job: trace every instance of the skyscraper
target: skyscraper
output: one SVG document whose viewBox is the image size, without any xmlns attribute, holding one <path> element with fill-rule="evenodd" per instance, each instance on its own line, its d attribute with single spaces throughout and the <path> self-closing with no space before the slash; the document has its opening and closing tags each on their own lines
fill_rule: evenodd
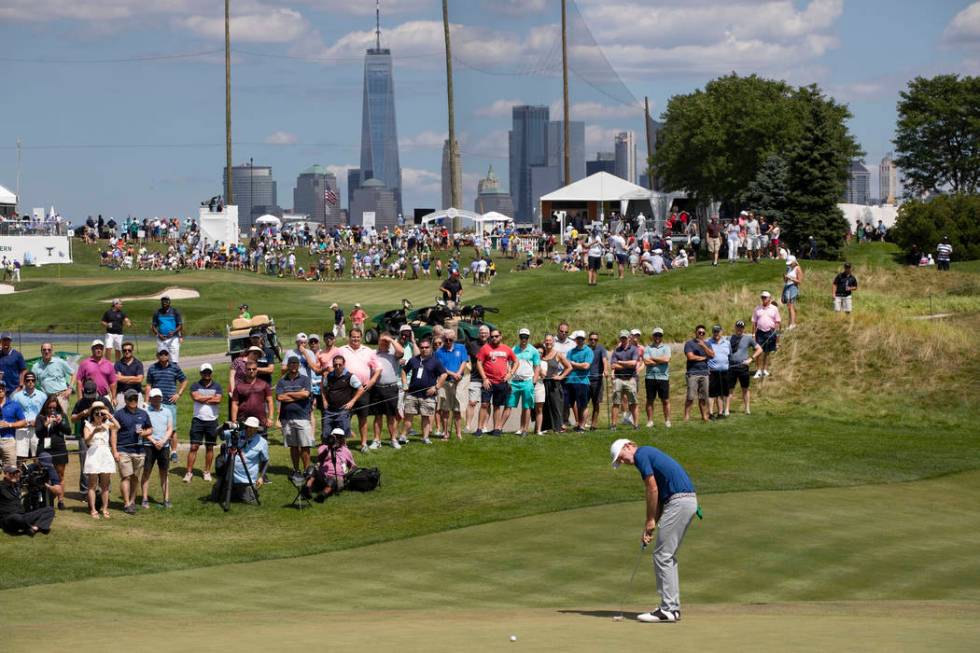
<svg viewBox="0 0 980 653">
<path fill-rule="evenodd" d="M 635 184 L 637 180 L 636 155 L 635 133 L 631 131 L 618 133 L 615 138 L 615 151 L 616 159 L 615 174 L 621 178 Z"/>
<path fill-rule="evenodd" d="M 347 201 L 348 208 L 352 206 L 354 193 L 365 179 L 360 168 L 352 168 L 348 169 L 347 180 Z"/>
<path fill-rule="evenodd" d="M 586 161 L 586 175 L 590 176 L 599 172 L 606 172 L 610 174 L 615 174 L 615 164 L 616 158 L 614 152 L 597 152 L 595 159 Z"/>
<path fill-rule="evenodd" d="M 897 171 L 897 168 L 889 153 L 883 157 L 879 166 L 879 203 L 886 204 L 894 205 L 899 195 Z"/>
<path fill-rule="evenodd" d="M 250 227 L 254 224 L 254 220 L 266 213 L 276 214 L 282 212 L 277 203 L 277 185 L 272 176 L 272 168 L 268 166 L 260 166 L 248 163 L 232 167 L 232 180 L 235 191 L 235 201 L 239 208 L 239 225 L 241 230 L 247 233 Z M 227 175 L 226 169 L 223 168 L 222 178 L 224 182 Z M 225 182 L 222 187 L 228 187 Z"/>
<path fill-rule="evenodd" d="M 293 193 L 293 212 L 307 215 L 309 220 L 332 226 L 339 224 L 340 220 L 340 201 L 339 190 L 336 176 L 319 165 L 313 165 L 298 176 Z"/>
<path fill-rule="evenodd" d="M 398 213 L 402 213 L 402 185 L 395 112 L 393 70 L 391 51 L 387 48 L 381 48 L 380 37 L 380 15 L 377 11 L 376 47 L 367 50 L 364 63 L 362 130 L 360 165 L 362 180 L 372 178 L 382 181 L 385 186 L 394 193 Z"/>
<path fill-rule="evenodd" d="M 493 211 L 510 217 L 514 217 L 513 202 L 510 194 L 500 190 L 498 180 L 491 164 L 486 178 L 479 179 L 477 187 L 477 197 L 474 203 L 474 212 L 484 214 Z"/>
<path fill-rule="evenodd" d="M 850 168 L 848 181 L 843 200 L 847 203 L 866 205 L 869 203 L 870 193 L 870 171 L 864 166 L 862 161 L 857 160 L 853 160 Z"/>
<path fill-rule="evenodd" d="M 365 213 L 374 213 L 374 221 L 373 225 L 379 232 L 385 227 L 393 228 L 397 223 L 397 218 L 394 194 L 390 189 L 385 188 L 382 182 L 377 179 L 367 179 L 359 188 L 354 191 L 349 217 L 351 226 L 365 226 Z"/>
<path fill-rule="evenodd" d="M 453 206 L 452 201 L 452 189 L 455 184 L 460 202 L 462 204 L 461 173 L 461 169 L 458 142 L 455 151 L 455 164 L 456 178 L 451 180 L 450 153 L 449 139 L 444 140 L 441 174 L 442 208 L 449 208 Z"/>
<path fill-rule="evenodd" d="M 570 121 L 569 125 L 570 137 L 570 178 L 567 183 L 572 183 L 586 177 L 585 152 L 585 123 L 580 121 Z M 561 181 L 561 185 L 566 185 L 563 178 L 564 162 L 564 138 L 563 121 L 551 121 L 548 125 L 548 158 L 547 165 L 556 167 L 559 171 L 558 177 Z M 544 193 L 551 192 L 552 188 Z"/>
<path fill-rule="evenodd" d="M 528 221 L 533 217 L 534 205 L 531 186 L 532 176 L 531 167 L 536 166 L 546 166 L 548 161 L 547 144 L 548 138 L 549 107 L 545 106 L 531 106 L 523 105 L 514 107 L 512 111 L 512 129 L 509 133 L 509 184 L 515 210 L 514 218 L 519 221 Z"/>
</svg>

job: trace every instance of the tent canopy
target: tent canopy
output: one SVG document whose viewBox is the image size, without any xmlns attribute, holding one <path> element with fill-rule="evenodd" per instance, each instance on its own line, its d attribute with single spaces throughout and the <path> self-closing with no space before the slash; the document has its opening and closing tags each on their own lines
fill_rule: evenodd
<svg viewBox="0 0 980 653">
<path fill-rule="evenodd" d="M 281 226 L 282 222 L 279 218 L 273 215 L 269 214 L 265 214 L 256 219 L 256 224 L 267 225 Z"/>
<path fill-rule="evenodd" d="M 6 188 L 0 185 L 0 204 L 6 204 L 15 205 L 17 202 L 17 196 L 12 192 Z"/>
<path fill-rule="evenodd" d="M 451 208 L 438 211 L 425 215 L 420 222 L 423 226 L 435 221 L 442 219 L 448 220 L 451 223 L 454 217 L 458 217 L 465 221 L 472 222 L 478 222 L 481 218 L 480 214 L 462 209 Z"/>
<path fill-rule="evenodd" d="M 482 215 L 480 219 L 480 223 L 508 223 L 513 222 L 513 219 L 507 216 L 497 212 L 492 211 Z"/>
<path fill-rule="evenodd" d="M 541 197 L 540 202 L 577 202 L 610 201 L 624 199 L 645 199 L 650 197 L 650 191 L 640 186 L 603 171 L 601 171 Z"/>
</svg>

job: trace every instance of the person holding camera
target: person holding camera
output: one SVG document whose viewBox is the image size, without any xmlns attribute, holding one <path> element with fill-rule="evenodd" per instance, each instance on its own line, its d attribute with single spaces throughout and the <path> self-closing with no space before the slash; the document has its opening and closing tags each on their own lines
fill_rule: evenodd
<svg viewBox="0 0 980 653">
<path fill-rule="evenodd" d="M 56 513 L 52 507 L 46 506 L 30 511 L 25 511 L 22 498 L 21 481 L 21 471 L 17 466 L 8 465 L 3 468 L 3 479 L 0 483 L 0 528 L 10 534 L 26 533 L 32 536 L 38 532 L 46 534 L 50 532 L 51 526 Z"/>
<path fill-rule="evenodd" d="M 159 388 L 152 388 L 149 394 L 150 404 L 147 411 L 149 417 L 152 433 L 144 442 L 144 463 L 141 481 L 142 509 L 149 509 L 148 488 L 154 465 L 158 465 L 164 508 L 171 508 L 168 473 L 170 464 L 170 441 L 174 428 L 174 423 L 171 413 L 162 405 L 163 393 Z"/>
<path fill-rule="evenodd" d="M 35 430 L 38 440 L 38 446 L 37 450 L 39 459 L 46 454 L 50 463 L 54 468 L 59 478 L 63 480 L 68 460 L 68 454 L 65 438 L 71 434 L 70 422 L 61 407 L 59 399 L 56 395 L 50 395 L 46 400 L 40 412 L 35 421 Z M 64 495 L 63 488 L 59 482 L 60 491 L 56 493 L 58 510 L 64 510 Z"/>
<path fill-rule="evenodd" d="M 241 458 L 234 451 L 232 461 L 233 466 L 231 496 L 232 500 L 250 504 L 258 504 L 256 492 L 263 485 L 262 472 L 269 459 L 268 443 L 260 434 L 261 425 L 258 418 L 251 416 L 243 421 L 244 432 L 239 432 L 238 427 L 227 429 L 221 435 L 225 441 L 222 445 L 221 469 L 216 470 L 220 480 L 214 487 L 212 499 L 221 500 L 224 495 L 225 472 L 224 465 L 228 464 L 227 456 L 230 447 L 242 453 Z M 255 490 L 251 489 L 254 484 Z"/>
<path fill-rule="evenodd" d="M 346 443 L 346 434 L 342 428 L 334 428 L 328 435 L 323 436 L 323 442 L 318 448 L 316 473 L 307 480 L 303 493 L 304 497 L 322 503 L 326 498 L 343 490 L 346 476 L 351 471 L 357 467 L 352 454 Z"/>
<path fill-rule="evenodd" d="M 119 423 L 108 410 L 102 401 L 96 400 L 87 408 L 88 416 L 83 427 L 83 439 L 87 448 L 82 471 L 87 479 L 87 497 L 92 519 L 100 519 L 100 514 L 96 508 L 96 485 L 99 486 L 101 497 L 101 516 L 109 520 L 109 488 L 111 476 L 116 470 L 116 464 L 111 443 L 115 441 Z M 133 404 L 137 403 L 134 397 Z"/>
<path fill-rule="evenodd" d="M 291 353 L 286 360 L 286 372 L 276 385 L 276 395 L 279 402 L 279 420 L 282 430 L 284 442 L 289 448 L 294 473 L 302 473 L 310 464 L 310 450 L 314 442 L 313 428 L 311 420 L 311 381 L 309 376 L 300 373 L 300 356 Z M 298 466 L 302 460 L 302 467 Z"/>
<path fill-rule="evenodd" d="M 143 440 L 152 436 L 152 428 L 149 415 L 138 407 L 139 393 L 134 390 L 128 390 L 124 395 L 126 405 L 123 409 L 117 410 L 113 416 L 118 426 L 110 441 L 113 458 L 118 462 L 121 481 L 121 490 L 124 503 L 124 512 L 131 515 L 137 512 L 135 504 L 137 490 L 140 486 L 140 482 L 145 462 Z"/>
</svg>

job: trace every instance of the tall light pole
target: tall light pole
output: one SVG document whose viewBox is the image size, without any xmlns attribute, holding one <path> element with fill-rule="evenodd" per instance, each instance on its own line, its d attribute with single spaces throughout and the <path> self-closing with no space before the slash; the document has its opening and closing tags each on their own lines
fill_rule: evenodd
<svg viewBox="0 0 980 653">
<path fill-rule="evenodd" d="M 645 120 L 647 151 L 647 163 L 646 167 L 648 180 L 648 189 L 652 191 L 654 188 L 654 178 L 652 158 L 653 154 L 653 142 L 650 128 L 651 124 L 649 109 L 649 100 L 645 95 L 645 113 L 644 111 Z"/>
<path fill-rule="evenodd" d="M 571 184 L 570 161 L 570 119 L 568 73 L 567 34 L 567 13 L 566 0 L 561 0 L 561 9 L 562 47 L 563 93 L 563 139 L 564 185 Z"/>
<path fill-rule="evenodd" d="M 449 146 L 448 151 L 451 194 L 451 205 L 455 208 L 460 208 L 461 202 L 461 172 L 458 168 L 459 152 L 455 134 L 454 94 L 451 45 L 448 12 L 448 0 L 442 0 L 447 78 L 448 124 L 448 136 Z M 452 227 L 454 232 L 461 230 L 462 217 L 454 217 Z"/>
<path fill-rule="evenodd" d="M 234 204 L 232 173 L 232 152 L 231 129 L 231 90 L 230 83 L 231 75 L 230 52 L 230 0 L 225 0 L 224 4 L 225 14 L 225 93 L 226 107 L 225 116 L 226 138 L 226 175 L 225 206 Z"/>
<path fill-rule="evenodd" d="M 16 200 L 19 205 L 21 201 L 21 173 L 22 151 L 22 140 L 18 137 L 16 141 L 17 159 L 16 182 Z"/>
</svg>

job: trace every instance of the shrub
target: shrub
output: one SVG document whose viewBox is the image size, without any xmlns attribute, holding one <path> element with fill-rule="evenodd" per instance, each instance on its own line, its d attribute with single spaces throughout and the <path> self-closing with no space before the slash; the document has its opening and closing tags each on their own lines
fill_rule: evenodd
<svg viewBox="0 0 980 653">
<path fill-rule="evenodd" d="M 888 237 L 908 252 L 916 244 L 923 252 L 933 252 L 943 236 L 948 236 L 953 249 L 953 260 L 971 260 L 980 258 L 980 195 L 957 194 L 937 196 L 926 200 L 914 200 L 906 202 L 901 208 L 895 225 Z"/>
</svg>

